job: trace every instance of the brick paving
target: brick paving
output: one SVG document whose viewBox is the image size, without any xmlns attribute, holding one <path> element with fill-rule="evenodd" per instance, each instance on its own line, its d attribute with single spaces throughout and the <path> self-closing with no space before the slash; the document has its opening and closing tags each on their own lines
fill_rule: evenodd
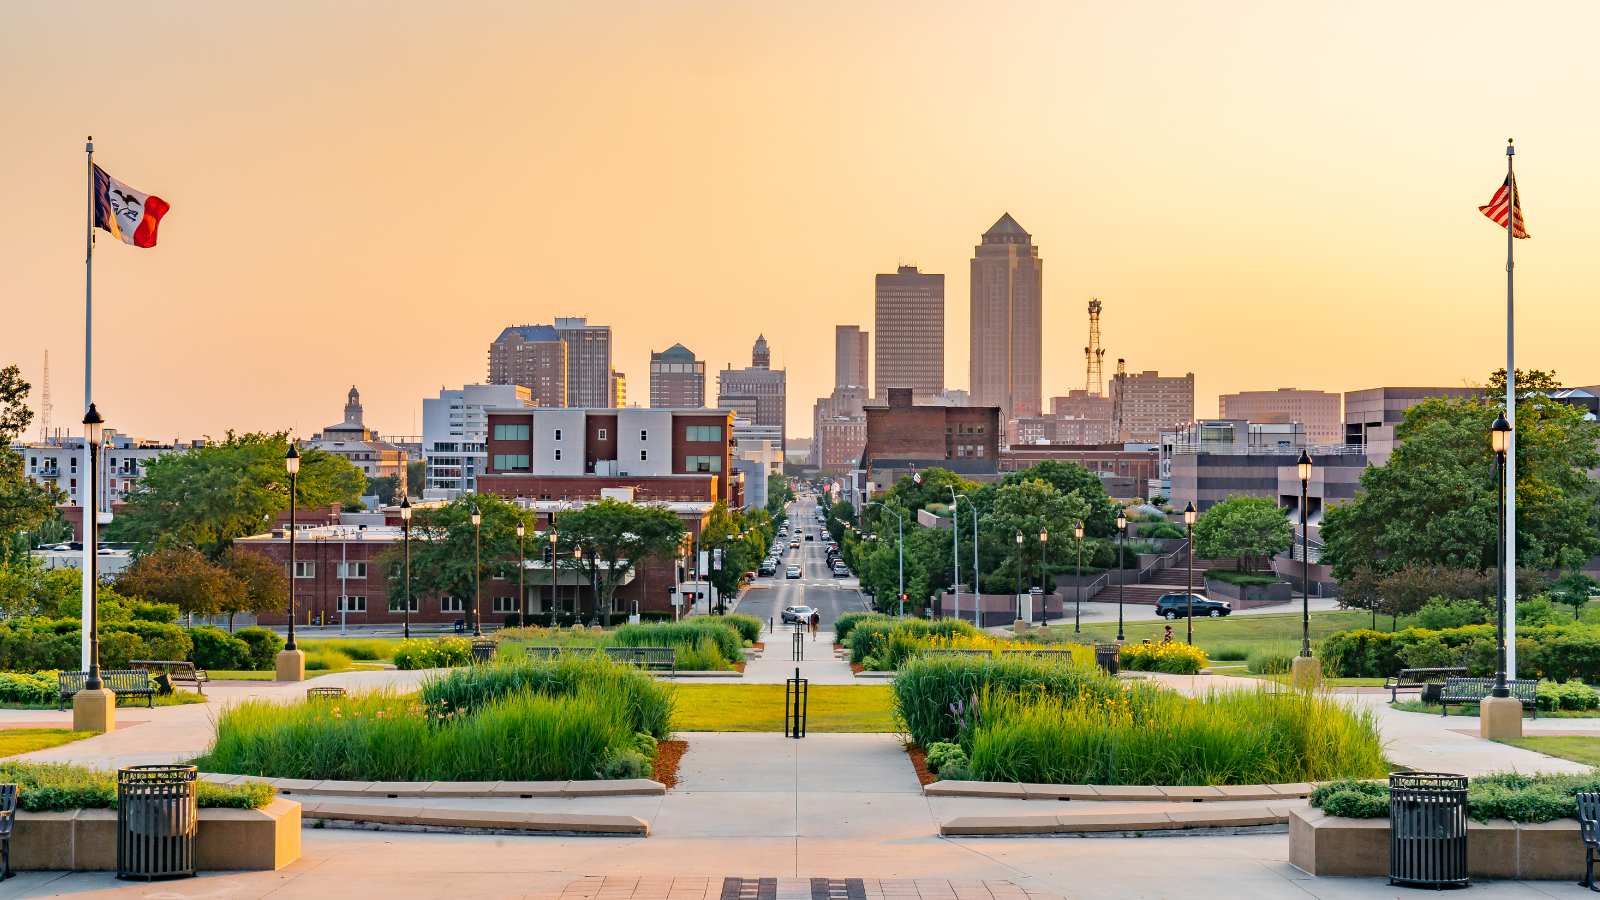
<svg viewBox="0 0 1600 900">
<path fill-rule="evenodd" d="M 827 900 L 832 897 L 868 900 L 1064 900 L 1056 895 L 1028 891 L 1010 881 L 990 880 L 898 879 L 830 879 L 816 878 L 592 876 L 579 878 L 557 889 L 529 895 L 525 900 Z"/>
</svg>

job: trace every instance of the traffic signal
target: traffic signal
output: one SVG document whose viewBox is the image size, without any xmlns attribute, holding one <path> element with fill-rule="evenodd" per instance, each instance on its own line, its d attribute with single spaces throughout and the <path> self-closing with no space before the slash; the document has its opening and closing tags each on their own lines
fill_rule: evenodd
<svg viewBox="0 0 1600 900">
<path fill-rule="evenodd" d="M 543 549 L 543 561 L 544 565 L 549 566 L 553 564 L 554 556 L 554 550 L 549 546 L 545 546 Z"/>
<path fill-rule="evenodd" d="M 683 583 L 686 579 L 685 567 L 681 564 L 677 566 L 677 583 Z"/>
</svg>

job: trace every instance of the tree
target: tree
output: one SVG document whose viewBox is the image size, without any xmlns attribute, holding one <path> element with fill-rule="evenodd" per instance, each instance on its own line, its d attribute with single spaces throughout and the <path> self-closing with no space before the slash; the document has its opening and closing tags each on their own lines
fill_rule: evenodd
<svg viewBox="0 0 1600 900">
<path fill-rule="evenodd" d="M 1467 567 L 1480 571 L 1495 565 L 1498 511 L 1494 461 L 1489 442 L 1489 428 L 1501 410 L 1491 399 L 1428 399 L 1409 408 L 1395 434 L 1402 442 L 1383 467 L 1368 467 L 1361 476 L 1361 491 L 1352 503 L 1328 509 L 1322 530 L 1324 560 L 1341 583 L 1365 566 L 1387 574 L 1408 566 Z M 1593 504 L 1597 484 L 1586 473 L 1600 464 L 1596 443 L 1600 430 L 1576 409 L 1551 401 L 1545 393 L 1532 392 L 1518 405 L 1516 426 L 1517 534 L 1518 566 L 1552 569 L 1575 555 L 1586 559 L 1600 550 Z M 1529 378 L 1530 383 L 1551 387 L 1553 378 Z"/>
<path fill-rule="evenodd" d="M 1054 460 L 1043 460 L 1026 470 L 1008 474 L 1001 481 L 1002 487 L 1028 481 L 1043 481 L 1052 485 L 1064 496 L 1076 491 L 1086 506 L 1084 517 L 1086 536 L 1105 537 L 1114 533 L 1117 504 L 1110 499 L 1099 476 L 1075 462 L 1062 462 Z"/>
<path fill-rule="evenodd" d="M 920 481 L 912 476 L 904 476 L 888 491 L 875 499 L 914 512 L 934 504 L 948 504 L 952 497 L 951 486 L 956 494 L 971 494 L 978 489 L 978 485 L 942 468 L 935 467 L 919 471 Z"/>
<path fill-rule="evenodd" d="M 1015 536 L 1020 532 L 1023 537 L 1020 554 L 1024 587 L 1033 584 L 1044 551 L 1059 566 L 1075 559 L 1079 544 L 1074 532 L 1077 525 L 1092 513 L 1092 507 L 1076 490 L 1063 495 L 1053 483 L 1042 480 L 1026 480 L 1003 485 L 997 492 L 992 508 L 980 525 L 987 538 L 1000 549 L 998 569 L 1008 566 L 1014 577 L 1019 554 Z M 1048 541 L 1042 545 L 1038 537 L 1042 529 L 1048 533 Z"/>
<path fill-rule="evenodd" d="M 1575 567 L 1563 573 L 1551 586 L 1550 592 L 1553 600 L 1574 607 L 1574 619 L 1578 618 L 1583 607 L 1595 593 L 1600 592 L 1600 582 Z"/>
<path fill-rule="evenodd" d="M 1236 557 L 1238 571 L 1247 571 L 1246 558 L 1269 557 L 1288 549 L 1293 539 L 1293 528 L 1288 519 L 1288 510 L 1277 506 L 1269 499 L 1245 495 L 1230 495 L 1224 502 L 1217 504 L 1200 516 L 1194 525 L 1193 537 L 1196 556 L 1203 558 Z"/>
<path fill-rule="evenodd" d="M 406 488 L 409 496 L 422 496 L 426 488 L 427 476 L 427 460 L 415 460 L 407 463 L 406 470 Z"/>
<path fill-rule="evenodd" d="M 258 613 L 269 610 L 279 610 L 288 607 L 289 583 L 286 569 L 263 554 L 232 547 L 225 552 L 221 561 L 221 568 L 242 586 L 242 591 L 229 597 L 239 605 L 221 610 L 230 617 L 229 630 L 233 630 L 233 615 L 240 612 Z"/>
<path fill-rule="evenodd" d="M 118 518 L 107 528 L 106 539 L 136 544 L 138 554 L 164 549 L 195 548 L 212 560 L 219 560 L 234 539 L 260 532 L 289 505 L 289 479 L 283 462 L 290 443 L 286 432 L 236 435 L 230 431 L 224 441 L 184 452 L 165 453 L 150 461 Z M 298 508 L 306 509 L 357 500 L 366 478 L 346 459 L 312 448 L 302 451 L 297 486 Z"/>
<path fill-rule="evenodd" d="M 33 414 L 25 402 L 32 385 L 21 379 L 19 367 L 12 365 L 0 370 L 0 546 L 10 546 L 17 533 L 30 530 L 56 516 L 55 507 L 67 500 L 64 493 L 48 484 L 36 483 L 25 475 L 25 457 L 11 449 L 12 442 L 21 435 L 31 421 Z"/>
<path fill-rule="evenodd" d="M 410 596 L 415 600 L 425 597 L 448 596 L 463 598 L 470 608 L 476 602 L 481 584 L 496 577 L 515 578 L 517 571 L 517 538 L 515 532 L 518 521 L 531 528 L 530 514 L 517 505 L 493 495 L 463 496 L 440 507 L 414 509 L 412 520 Z M 406 596 L 402 545 L 393 543 L 373 561 L 373 566 L 388 573 L 386 585 L 388 596 L 397 600 Z M 472 509 L 480 509 L 481 523 L 475 527 L 471 521 Z M 572 545 L 567 542 L 557 553 L 564 552 L 570 562 Z M 525 550 L 540 552 L 541 548 L 524 543 Z"/>
<path fill-rule="evenodd" d="M 242 582 L 192 548 L 153 551 L 142 556 L 116 580 L 116 589 L 121 595 L 175 605 L 181 613 L 191 618 L 196 614 L 209 617 L 246 608 L 248 593 Z"/>
<path fill-rule="evenodd" d="M 558 538 L 558 558 L 565 552 L 570 559 L 572 549 L 578 549 L 595 563 L 589 572 L 595 591 L 608 611 L 612 606 L 616 590 L 650 559 L 672 559 L 682 541 L 685 529 L 677 516 L 668 510 L 622 502 L 610 497 L 561 514 L 556 523 Z M 727 507 L 719 503 L 725 517 Z"/>
<path fill-rule="evenodd" d="M 397 502 L 397 498 L 400 488 L 400 479 L 396 476 L 381 476 L 379 477 L 368 478 L 365 490 L 365 495 L 377 495 L 380 505 L 392 505 Z"/>
</svg>

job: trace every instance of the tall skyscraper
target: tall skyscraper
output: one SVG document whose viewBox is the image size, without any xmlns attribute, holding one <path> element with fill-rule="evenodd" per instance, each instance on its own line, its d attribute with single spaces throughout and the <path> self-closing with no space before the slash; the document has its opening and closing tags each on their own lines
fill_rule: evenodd
<svg viewBox="0 0 1600 900">
<path fill-rule="evenodd" d="M 679 343 L 664 351 L 652 352 L 650 363 L 650 407 L 655 408 L 699 408 L 705 406 L 705 363 L 697 360 L 695 354 Z"/>
<path fill-rule="evenodd" d="M 971 347 L 970 358 L 971 404 L 979 407 L 996 406 L 1002 409 L 1002 421 L 1039 415 L 1041 408 L 1042 316 L 1042 261 L 1028 234 L 1007 212 L 984 234 L 971 262 Z M 881 350 L 883 339 L 880 325 L 879 345 Z"/>
<path fill-rule="evenodd" d="M 588 325 L 586 318 L 557 318 L 553 327 L 567 347 L 567 407 L 602 408 L 614 406 L 616 401 L 612 367 L 611 330 L 609 326 Z"/>
<path fill-rule="evenodd" d="M 786 371 L 770 369 L 770 350 L 763 336 L 759 336 L 752 350 L 752 365 L 741 370 L 726 369 L 718 372 L 718 408 L 733 409 L 740 418 L 749 418 L 754 425 L 778 427 L 780 444 L 786 441 Z"/>
<path fill-rule="evenodd" d="M 568 346 L 556 329 L 550 326 L 518 326 L 506 328 L 489 348 L 488 384 L 519 385 L 529 388 L 534 407 L 565 407 L 568 403 Z"/>
<path fill-rule="evenodd" d="M 868 376 L 870 334 L 853 325 L 837 325 L 836 330 L 836 364 L 835 387 L 844 387 L 855 386 L 865 388 L 869 385 Z"/>
<path fill-rule="evenodd" d="M 909 387 L 916 396 L 938 395 L 944 388 L 944 274 L 922 274 L 915 266 L 900 266 L 895 274 L 878 274 L 875 279 L 876 379 L 875 398 L 884 399 L 888 387 Z"/>
</svg>

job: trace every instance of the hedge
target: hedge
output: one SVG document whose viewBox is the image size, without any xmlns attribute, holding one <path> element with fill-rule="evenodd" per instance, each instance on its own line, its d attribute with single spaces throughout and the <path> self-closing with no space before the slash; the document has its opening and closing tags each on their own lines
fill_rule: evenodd
<svg viewBox="0 0 1600 900">
<path fill-rule="evenodd" d="M 1364 629 L 1336 632 L 1323 640 L 1317 650 L 1327 673 L 1334 677 L 1390 677 L 1402 669 L 1464 665 L 1471 677 L 1489 677 L 1495 670 L 1495 628 L 1490 624 L 1434 631 L 1415 627 L 1391 634 Z M 1516 644 L 1519 674 L 1564 682 L 1576 678 L 1589 682 L 1600 681 L 1600 628 L 1581 624 L 1568 624 L 1519 629 Z"/>
<path fill-rule="evenodd" d="M 1498 818 L 1524 823 L 1539 823 L 1565 818 L 1576 818 L 1576 793 L 1600 791 L 1600 773 L 1578 775 L 1498 773 L 1471 779 L 1468 786 L 1468 814 L 1474 821 L 1485 822 Z M 1321 785 L 1312 792 L 1308 802 L 1311 807 L 1323 809 L 1327 814 L 1351 818 L 1389 818 L 1389 789 L 1384 783 L 1344 780 Z"/>
</svg>

